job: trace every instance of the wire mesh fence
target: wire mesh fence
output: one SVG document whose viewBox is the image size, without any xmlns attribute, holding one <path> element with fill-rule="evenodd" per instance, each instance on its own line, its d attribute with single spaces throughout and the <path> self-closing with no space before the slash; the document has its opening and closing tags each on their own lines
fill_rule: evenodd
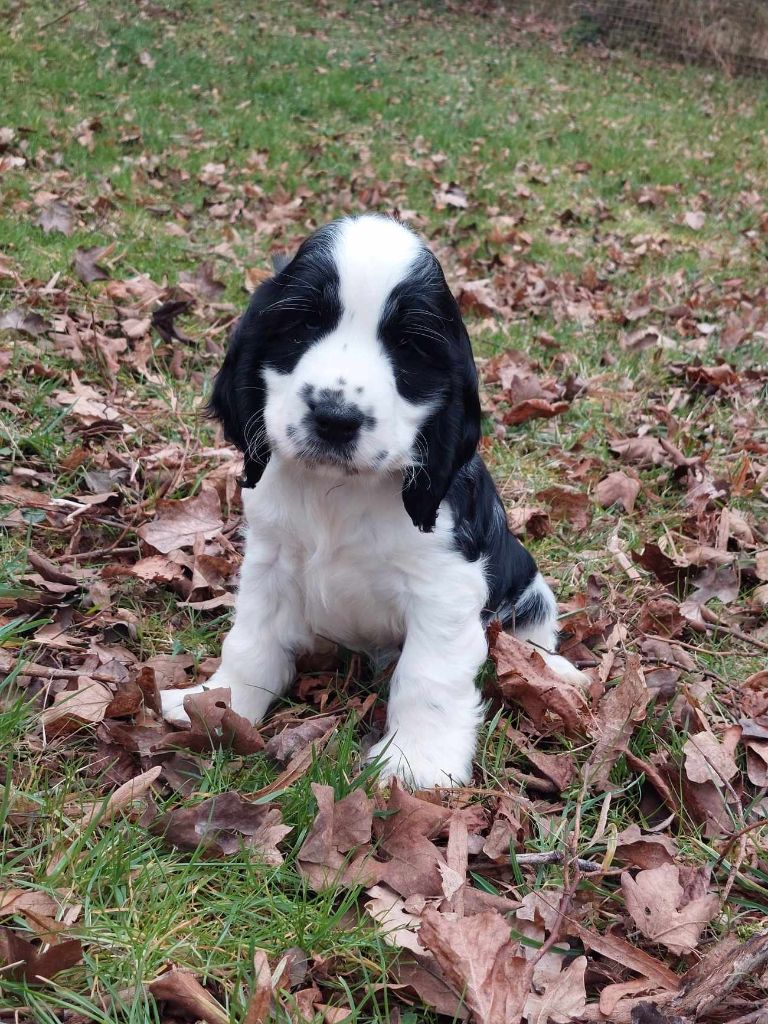
<svg viewBox="0 0 768 1024">
<path fill-rule="evenodd" d="M 567 13 L 574 23 L 573 29 L 581 39 L 599 41 L 611 46 L 629 46 L 643 50 L 651 50 L 680 61 L 715 64 L 730 74 L 768 75 L 768 0 L 581 0 L 574 4 L 562 5 L 561 13 Z"/>
</svg>

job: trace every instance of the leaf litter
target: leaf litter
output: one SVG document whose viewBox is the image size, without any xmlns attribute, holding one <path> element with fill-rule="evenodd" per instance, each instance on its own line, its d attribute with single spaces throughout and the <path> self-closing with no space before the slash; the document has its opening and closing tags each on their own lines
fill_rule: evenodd
<svg viewBox="0 0 768 1024">
<path fill-rule="evenodd" d="M 293 249 L 309 221 L 327 219 L 311 187 L 261 189 L 209 153 L 198 171 L 218 243 L 202 262 L 188 260 L 175 285 L 130 268 L 115 243 L 79 245 L 49 283 L 26 277 L 22 257 L 0 256 L 0 273 L 12 292 L 0 328 L 14 350 L 2 367 L 2 402 L 21 413 L 0 484 L 3 526 L 22 546 L 32 523 L 34 547 L 0 601 L 1 665 L 32 710 L 23 743 L 52 766 L 87 752 L 90 792 L 65 795 L 66 838 L 130 822 L 179 857 L 249 858 L 262 869 L 293 870 L 312 889 L 346 894 L 400 954 L 389 970 L 390 1006 L 419 1005 L 476 1022 L 645 1021 L 665 1024 L 736 1019 L 764 999 L 768 945 L 758 901 L 766 873 L 768 758 L 767 594 L 765 367 L 758 355 L 768 324 L 765 288 L 736 274 L 723 280 L 657 269 L 692 241 L 703 246 L 720 217 L 702 196 L 682 197 L 679 186 L 644 187 L 611 204 L 573 194 L 544 229 L 553 245 L 577 246 L 600 234 L 600 261 L 563 272 L 529 255 L 549 214 L 539 198 L 557 178 L 546 168 L 521 161 L 511 187 L 488 202 L 477 161 L 454 171 L 420 142 L 393 152 L 393 165 L 417 174 L 428 198 L 415 217 L 441 252 L 474 337 L 497 332 L 492 354 L 479 360 L 484 409 L 494 440 L 486 441 L 514 530 L 549 545 L 540 561 L 565 580 L 562 651 L 590 677 L 585 689 L 562 683 L 534 650 L 491 628 L 492 671 L 485 680 L 497 760 L 478 769 L 472 787 L 451 794 L 378 793 L 363 774 L 342 790 L 314 776 L 317 759 L 337 756 L 340 730 L 384 717 L 353 671 L 315 670 L 298 679 L 297 702 L 256 729 L 231 711 L 226 690 L 187 697 L 191 728 L 173 729 L 158 717 L 157 689 L 207 681 L 218 643 L 194 658 L 169 643 L 151 655 L 141 645 L 149 608 L 180 626 L 191 612 L 208 623 L 231 607 L 240 555 L 237 460 L 217 436 L 202 446 L 190 427 L 244 296 L 231 303 L 232 288 L 253 287 L 269 273 L 268 253 Z M 0 971 L 36 985 L 78 967 L 89 940 L 77 938 L 76 907 L 25 883 L 0 890 Z M 290 990 L 279 950 L 255 953 L 248 1020 L 266 1019 L 271 1004 L 328 1020 L 344 1019 L 335 969 L 311 949 L 303 979 Z M 35 192 L 23 215 L 40 238 L 68 237 L 108 210 L 50 166 L 18 156 L 2 172 L 28 175 Z M 168 1019 L 228 1020 L 223 992 L 171 963 L 147 987 Z M 254 791 L 204 789 L 214 758 L 268 765 L 270 780 Z M 398 182 L 376 181 L 374 192 L 338 179 L 334 215 L 369 204 L 402 209 Z M 667 216 L 669 230 L 630 235 L 613 219 L 624 203 Z M 283 806 L 286 792 L 303 785 L 318 809 L 300 836 Z M 569 331 L 616 336 L 598 361 L 572 357 Z M 46 416 L 62 430 L 55 459 L 25 439 Z M 86 116 L 72 131 L 86 154 L 99 144 L 100 121 Z M 7 810 L 11 827 L 37 814 L 14 790 Z M 191 213 L 168 206 L 176 237 L 186 237 Z M 561 172 L 588 182 L 592 166 L 581 160 Z M 242 250 L 237 234 L 252 229 L 258 255 Z M 158 56 L 143 50 L 136 62 L 148 74 Z M 121 146 L 142 146 L 141 133 L 128 128 Z M 763 202 L 742 197 L 739 216 Z M 255 154 L 253 167 L 265 171 L 270 155 Z M 31 625 L 26 647 L 12 630 Z M 28 386 L 41 392 L 34 413 Z"/>
</svg>

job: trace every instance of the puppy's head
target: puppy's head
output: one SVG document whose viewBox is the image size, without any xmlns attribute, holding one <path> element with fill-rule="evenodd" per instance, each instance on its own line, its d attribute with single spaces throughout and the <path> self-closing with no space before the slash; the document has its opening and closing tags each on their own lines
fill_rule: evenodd
<svg viewBox="0 0 768 1024">
<path fill-rule="evenodd" d="M 480 414 L 476 374 L 468 336 L 437 260 L 413 233 L 390 218 L 370 215 L 335 222 L 317 231 L 302 244 L 294 258 L 258 288 L 236 330 L 214 388 L 210 409 L 222 422 L 227 436 L 245 454 L 245 484 L 252 487 L 261 475 L 272 452 L 328 475 L 391 474 L 401 475 L 404 506 L 416 526 L 427 532 L 434 527 L 438 508 L 459 468 L 472 457 L 480 436 Z"/>
</svg>

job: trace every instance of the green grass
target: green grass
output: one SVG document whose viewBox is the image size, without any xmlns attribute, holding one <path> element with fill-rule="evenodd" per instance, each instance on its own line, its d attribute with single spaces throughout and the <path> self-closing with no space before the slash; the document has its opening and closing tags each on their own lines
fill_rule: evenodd
<svg viewBox="0 0 768 1024">
<path fill-rule="evenodd" d="M 565 417 L 523 425 L 492 445 L 489 460 L 507 500 L 528 504 L 538 490 L 563 482 L 562 450 L 612 461 L 608 444 L 662 404 L 678 383 L 669 363 L 690 358 L 683 335 L 664 324 L 678 349 L 634 354 L 620 349 L 621 317 L 645 292 L 659 308 L 694 301 L 698 318 L 716 325 L 699 354 L 705 363 L 715 357 L 724 323 L 722 301 L 735 277 L 752 298 L 763 284 L 768 235 L 759 231 L 762 206 L 746 194 L 761 189 L 768 172 L 766 86 L 618 55 L 554 51 L 539 38 L 516 33 L 500 14 L 483 17 L 439 4 L 241 4 L 229 0 L 123 5 L 96 0 L 58 21 L 62 6 L 47 2 L 0 9 L 0 122 L 16 133 L 9 149 L 27 162 L 0 175 L 0 252 L 22 282 L 0 277 L 0 308 L 24 305 L 50 320 L 68 310 L 89 311 L 107 331 L 115 310 L 101 287 L 79 284 L 71 267 L 75 248 L 115 244 L 109 260 L 114 281 L 142 274 L 161 284 L 211 258 L 226 288 L 219 313 L 195 311 L 183 324 L 192 339 L 174 373 L 170 349 L 154 338 L 149 379 L 124 365 L 113 384 L 94 358 L 77 366 L 46 342 L 3 331 L 0 343 L 15 346 L 0 389 L 0 482 L 25 482 L 17 473 L 33 473 L 48 494 L 64 497 L 80 487 L 85 472 L 136 459 L 171 442 L 189 443 L 188 464 L 172 495 L 190 494 L 213 464 L 196 453 L 216 442 L 213 427 L 198 412 L 219 359 L 227 322 L 244 303 L 243 268 L 268 268 L 270 252 L 293 246 L 317 223 L 362 208 L 410 210 L 443 259 L 451 282 L 489 277 L 506 247 L 488 239 L 495 216 L 514 213 L 531 241 L 515 256 L 561 286 L 591 267 L 604 284 L 609 316 L 593 325 L 520 306 L 509 323 L 469 321 L 478 356 L 523 347 L 549 372 L 565 353 L 568 373 L 588 379 L 606 374 L 606 394 L 574 402 Z M 142 987 L 171 963 L 192 969 L 239 1021 L 247 1004 L 253 948 L 275 957 L 298 945 L 323 965 L 324 987 L 361 1022 L 390 1020 L 393 995 L 382 989 L 395 954 L 359 908 L 355 889 L 314 894 L 301 882 L 294 859 L 315 813 L 310 782 L 328 782 L 341 794 L 372 781 L 358 772 L 359 732 L 351 720 L 305 775 L 277 798 L 290 834 L 281 868 L 265 868 L 243 853 L 219 863 L 169 851 L 132 816 L 82 832 L 73 822 L 72 809 L 111 788 L 89 770 L 93 737 L 34 746 L 25 737 L 37 714 L 11 677 L 0 700 L 0 742 L 12 782 L 1 805 L 0 874 L 14 886 L 58 893 L 63 904 L 83 906 L 73 930 L 85 943 L 84 963 L 40 988 L 4 982 L 0 1013 L 21 1007 L 19 1019 L 52 1022 L 68 1019 L 138 1022 L 159 1019 Z M 565 595 L 582 590 L 593 571 L 632 597 L 605 548 L 615 529 L 628 550 L 679 528 L 686 513 L 663 471 L 641 471 L 646 490 L 631 517 L 596 509 L 586 534 L 562 524 L 531 548 Z M 119 638 L 142 660 L 164 652 L 216 656 L 228 616 L 181 607 L 172 594 L 122 580 L 112 583 L 113 602 L 127 624 Z M 132 434 L 88 439 L 53 397 L 75 368 L 82 380 L 130 405 Z M 735 459 L 731 403 L 700 396 L 686 411 L 683 453 L 710 452 L 709 470 L 730 478 Z M 27 509 L 22 524 L 0 536 L 1 609 L 23 592 L 27 547 L 62 555 L 70 538 Z M 199 794 L 257 791 L 277 774 L 264 758 L 215 754 L 199 783 Z M 528 772 L 527 762 L 493 718 L 479 746 L 478 785 L 524 792 L 509 771 Z M 697 658 L 701 666 L 735 683 L 764 665 L 759 652 L 725 638 L 705 638 Z M 730 925 L 745 936 L 768 907 L 768 875 L 746 866 L 730 901 Z M 660 748 L 678 765 L 686 735 L 660 704 L 631 740 L 634 753 L 648 760 Z M 529 850 L 559 848 L 572 827 L 580 795 L 577 781 L 556 813 L 533 809 Z M 645 821 L 638 775 L 621 759 L 614 769 L 609 829 Z M 39 191 L 54 192 L 77 209 L 78 226 L 70 238 L 35 227 Z M 48 617 L 44 611 L 0 624 L 0 647 L 40 658 L 28 635 Z M 689 862 L 714 865 L 719 852 L 691 823 L 682 822 L 677 839 Z M 121 510 L 87 520 L 88 544 L 96 550 L 116 542 L 125 526 Z M 148 474 L 125 483 L 125 508 L 151 510 L 163 482 Z M 606 839 L 589 844 L 601 812 L 602 793 L 581 806 L 582 856 L 603 857 Z M 432 191 L 453 180 L 470 196 L 467 210 L 436 209 Z M 557 866 L 524 875 L 511 865 L 522 891 L 560 880 Z M 730 356 L 745 366 L 765 359 L 764 339 L 754 338 Z M 683 226 L 681 217 L 695 207 L 708 213 L 700 232 Z M 658 206 L 637 205 L 645 187 L 663 189 Z M 200 179 L 207 164 L 223 164 L 219 186 Z M 617 887 L 606 878 L 599 892 L 616 910 Z M 297 196 L 302 208 L 279 219 L 274 211 Z M 569 750 L 569 741 L 551 735 L 541 749 Z M 646 585 L 625 611 L 630 631 Z M 749 512 L 756 496 L 746 493 L 730 504 Z M 434 1019 L 401 1007 L 401 1022 Z M 717 685 L 711 706 L 727 719 Z M 696 417 L 706 409 L 710 430 L 703 433 Z M 623 377 L 635 382 L 629 398 L 620 390 Z"/>
</svg>

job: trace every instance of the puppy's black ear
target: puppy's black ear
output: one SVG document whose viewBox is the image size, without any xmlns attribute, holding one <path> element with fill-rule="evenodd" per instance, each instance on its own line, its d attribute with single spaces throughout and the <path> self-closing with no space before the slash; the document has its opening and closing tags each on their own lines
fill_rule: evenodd
<svg viewBox="0 0 768 1024">
<path fill-rule="evenodd" d="M 266 468 L 270 453 L 265 434 L 263 415 L 266 395 L 264 381 L 260 371 L 263 327 L 259 321 L 262 310 L 273 300 L 274 283 L 272 279 L 260 285 L 253 295 L 247 310 L 237 323 L 231 337 L 223 364 L 216 377 L 208 409 L 209 414 L 221 421 L 226 439 L 237 446 L 244 456 L 244 470 L 241 482 L 244 487 L 254 487 Z"/>
<path fill-rule="evenodd" d="M 434 529 L 440 504 L 445 497 L 456 474 L 475 455 L 481 432 L 481 413 L 478 389 L 478 380 L 468 335 L 455 302 L 451 299 L 454 309 L 450 320 L 451 326 L 450 335 L 447 339 L 451 350 L 450 386 L 444 399 L 423 425 L 416 443 L 416 458 L 420 461 L 418 466 L 406 480 L 402 492 L 404 506 L 414 524 L 423 532 L 430 532 Z"/>
</svg>

